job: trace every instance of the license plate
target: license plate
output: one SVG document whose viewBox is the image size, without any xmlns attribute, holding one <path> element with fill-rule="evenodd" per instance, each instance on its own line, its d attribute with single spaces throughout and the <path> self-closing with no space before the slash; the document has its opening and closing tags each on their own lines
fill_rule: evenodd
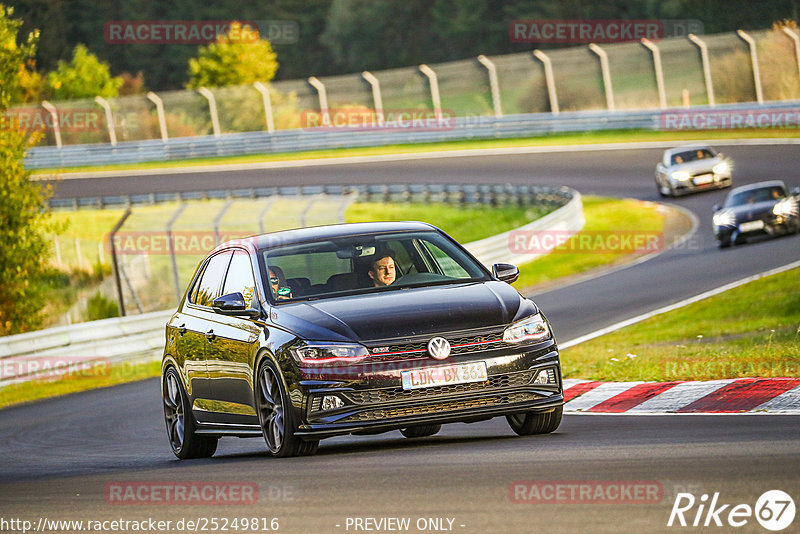
<svg viewBox="0 0 800 534">
<path fill-rule="evenodd" d="M 764 225 L 763 221 L 759 220 L 755 221 L 752 221 L 739 224 L 739 232 L 748 232 L 763 229 Z"/>
<path fill-rule="evenodd" d="M 402 381 L 404 390 L 423 388 L 437 386 L 487 381 L 487 369 L 484 361 L 462 364 L 418 369 L 401 372 Z"/>
<path fill-rule="evenodd" d="M 703 174 L 705 175 L 700 175 L 695 177 L 693 181 L 695 185 L 705 185 L 711 183 L 713 180 L 713 176 L 709 174 Z"/>
</svg>

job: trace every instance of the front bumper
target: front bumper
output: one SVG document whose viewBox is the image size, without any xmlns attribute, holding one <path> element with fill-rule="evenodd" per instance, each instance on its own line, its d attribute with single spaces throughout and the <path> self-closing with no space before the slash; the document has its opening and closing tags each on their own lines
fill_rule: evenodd
<svg viewBox="0 0 800 534">
<path fill-rule="evenodd" d="M 776 236 L 785 235 L 797 228 L 800 224 L 800 220 L 789 217 L 779 216 L 773 214 L 756 220 L 762 222 L 762 227 L 750 229 L 743 225 L 754 221 L 743 221 L 738 223 L 734 226 L 714 227 L 715 236 L 718 241 L 725 241 L 734 238 L 734 233 L 738 237 L 753 237 L 763 235 Z"/>
<path fill-rule="evenodd" d="M 701 173 L 693 176 L 687 180 L 676 180 L 669 176 L 667 178 L 674 192 L 678 195 L 691 193 L 706 190 L 730 187 L 732 184 L 731 174 L 720 174 L 709 171 L 708 173 Z"/>
<path fill-rule="evenodd" d="M 551 411 L 564 403 L 560 364 L 557 347 L 553 340 L 516 351 L 498 350 L 471 354 L 467 357 L 454 357 L 448 363 L 427 359 L 414 366 L 420 367 L 484 361 L 487 367 L 487 381 L 404 390 L 401 381 L 402 365 L 387 369 L 353 380 L 330 381 L 302 380 L 297 391 L 302 391 L 304 400 L 301 407 L 303 425 L 294 433 L 300 437 L 315 439 L 351 433 L 376 433 L 415 425 L 477 421 L 499 416 L 531 411 Z M 322 409 L 322 398 L 333 395 L 341 399 L 344 405 L 333 409 Z M 533 383 L 541 373 L 550 378 L 547 383 Z"/>
</svg>

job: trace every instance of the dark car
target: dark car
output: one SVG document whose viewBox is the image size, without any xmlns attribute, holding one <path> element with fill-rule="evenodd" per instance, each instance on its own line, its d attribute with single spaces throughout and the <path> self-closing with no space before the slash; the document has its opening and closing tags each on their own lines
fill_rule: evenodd
<svg viewBox="0 0 800 534">
<path fill-rule="evenodd" d="M 364 223 L 318 227 L 267 234 L 220 245 L 201 262 L 180 305 L 168 323 L 162 369 L 162 389 L 167 432 L 174 453 L 180 458 L 212 456 L 220 436 L 264 437 L 271 455 L 279 457 L 314 454 L 321 438 L 349 434 L 373 434 L 399 429 L 407 438 L 437 434 L 443 423 L 472 422 L 503 416 L 518 435 L 549 433 L 559 427 L 564 402 L 558 349 L 548 321 L 535 304 L 508 285 L 519 276 L 515 266 L 495 263 L 491 273 L 451 237 L 425 223 Z"/>
<path fill-rule="evenodd" d="M 800 212 L 797 207 L 800 194 L 800 188 L 794 188 L 790 195 L 783 181 L 773 180 L 737 187 L 729 192 L 723 205 L 714 205 L 713 225 L 714 233 L 720 247 L 727 247 L 732 243 L 739 244 L 744 243 L 748 237 L 760 235 L 783 235 L 797 233 L 800 228 Z"/>
</svg>

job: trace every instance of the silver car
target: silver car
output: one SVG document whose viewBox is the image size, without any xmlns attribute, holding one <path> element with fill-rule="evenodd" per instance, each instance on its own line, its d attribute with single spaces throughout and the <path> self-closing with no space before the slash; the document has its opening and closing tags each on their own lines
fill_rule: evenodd
<svg viewBox="0 0 800 534">
<path fill-rule="evenodd" d="M 655 172 L 655 179 L 657 190 L 661 196 L 677 196 L 703 190 L 730 187 L 732 183 L 731 175 L 732 167 L 732 162 L 709 146 L 703 145 L 694 145 L 674 148 L 665 151 L 661 162 L 657 164 Z"/>
</svg>

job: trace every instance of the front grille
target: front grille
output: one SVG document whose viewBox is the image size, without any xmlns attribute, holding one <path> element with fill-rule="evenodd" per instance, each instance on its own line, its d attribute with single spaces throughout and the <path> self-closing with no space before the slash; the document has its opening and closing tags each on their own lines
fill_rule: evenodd
<svg viewBox="0 0 800 534">
<path fill-rule="evenodd" d="M 467 393 L 471 392 L 496 390 L 504 388 L 523 386 L 530 384 L 536 374 L 536 370 L 528 370 L 515 373 L 492 375 L 487 382 L 479 382 L 438 386 L 409 390 L 405 390 L 401 387 L 376 389 L 361 391 L 349 391 L 344 394 L 352 403 L 360 405 L 428 397 L 456 393 Z"/>
<path fill-rule="evenodd" d="M 345 417 L 337 422 L 357 422 L 381 420 L 411 416 L 454 411 L 466 409 L 516 404 L 538 399 L 543 396 L 534 393 L 518 392 L 488 397 L 432 403 L 419 406 L 399 407 L 389 407 L 381 409 L 368 410 Z"/>
<path fill-rule="evenodd" d="M 451 344 L 451 355 L 462 354 L 499 348 L 510 345 L 503 341 L 503 329 L 484 334 L 454 337 L 442 336 Z M 374 346 L 369 348 L 372 361 L 390 361 L 413 358 L 427 357 L 427 340 L 422 341 L 381 346 L 387 348 L 385 352 L 373 353 Z"/>
</svg>

